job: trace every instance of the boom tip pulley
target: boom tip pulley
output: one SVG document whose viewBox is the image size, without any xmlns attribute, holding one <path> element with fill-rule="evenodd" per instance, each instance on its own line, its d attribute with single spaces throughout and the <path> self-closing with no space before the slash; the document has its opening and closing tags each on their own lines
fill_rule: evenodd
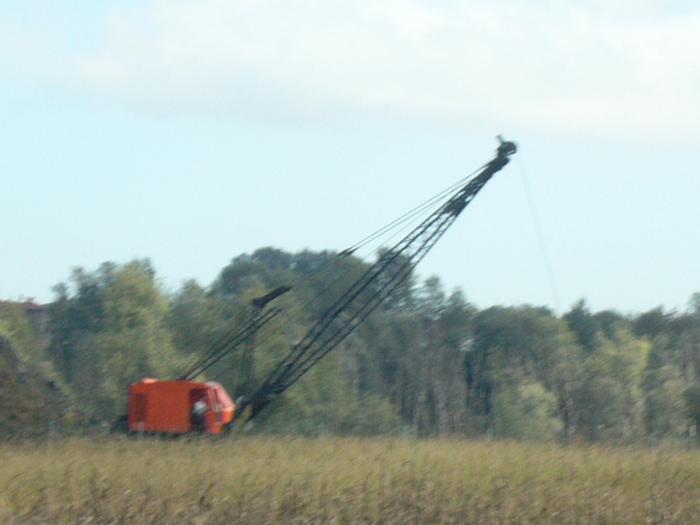
<svg viewBox="0 0 700 525">
<path fill-rule="evenodd" d="M 500 133 L 496 138 L 498 139 L 499 145 L 496 152 L 498 158 L 506 158 L 516 153 L 517 151 L 517 145 L 514 141 L 506 141 Z"/>
</svg>

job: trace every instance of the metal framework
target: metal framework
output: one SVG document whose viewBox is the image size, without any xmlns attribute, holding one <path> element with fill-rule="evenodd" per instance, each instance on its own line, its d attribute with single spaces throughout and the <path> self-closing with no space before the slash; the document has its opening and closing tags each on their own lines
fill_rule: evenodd
<svg viewBox="0 0 700 525">
<path fill-rule="evenodd" d="M 371 266 L 327 309 L 299 342 L 295 344 L 288 354 L 272 371 L 248 400 L 244 400 L 239 413 L 246 411 L 248 420 L 254 418 L 272 401 L 295 383 L 322 358 L 334 349 L 394 291 L 408 278 L 414 268 L 427 254 L 495 173 L 508 164 L 510 156 L 516 152 L 516 144 L 499 138 L 500 144 L 493 159 L 489 162 L 463 187 L 457 190 L 436 210 L 386 252 Z"/>
</svg>

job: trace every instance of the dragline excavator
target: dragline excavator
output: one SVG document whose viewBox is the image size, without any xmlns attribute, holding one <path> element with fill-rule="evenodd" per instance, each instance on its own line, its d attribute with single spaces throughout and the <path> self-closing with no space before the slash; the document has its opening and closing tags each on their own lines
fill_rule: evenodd
<svg viewBox="0 0 700 525">
<path fill-rule="evenodd" d="M 124 418 L 130 432 L 180 434 L 197 431 L 210 434 L 220 434 L 237 421 L 246 422 L 252 420 L 270 403 L 294 384 L 321 359 L 335 348 L 409 277 L 414 267 L 421 261 L 494 174 L 505 166 L 517 149 L 515 143 L 503 140 L 499 135 L 499 145 L 493 158 L 474 173 L 347 250 L 338 253 L 338 257 L 351 256 L 363 242 L 418 217 L 423 218 L 409 233 L 378 257 L 320 316 L 301 339 L 295 344 L 256 389 L 234 402 L 219 383 L 196 380 L 209 368 L 236 349 L 253 345 L 256 333 L 278 316 L 280 309 L 270 305 L 274 300 L 291 290 L 296 282 L 278 288 L 252 301 L 253 314 L 249 323 L 231 330 L 212 346 L 209 353 L 195 363 L 175 380 L 144 379 L 129 386 L 128 415 Z"/>
</svg>

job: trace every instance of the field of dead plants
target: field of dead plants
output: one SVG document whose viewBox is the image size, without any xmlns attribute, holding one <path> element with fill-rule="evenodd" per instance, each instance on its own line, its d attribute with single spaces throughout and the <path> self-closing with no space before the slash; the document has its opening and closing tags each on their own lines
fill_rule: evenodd
<svg viewBox="0 0 700 525">
<path fill-rule="evenodd" d="M 249 437 L 232 441 L 86 440 L 71 440 L 46 443 L 0 445 L 0 522 L 7 523 L 344 523 L 700 523 L 700 453 L 684 452 L 566 447 L 488 442 L 390 440 L 376 439 L 294 439 Z"/>
</svg>

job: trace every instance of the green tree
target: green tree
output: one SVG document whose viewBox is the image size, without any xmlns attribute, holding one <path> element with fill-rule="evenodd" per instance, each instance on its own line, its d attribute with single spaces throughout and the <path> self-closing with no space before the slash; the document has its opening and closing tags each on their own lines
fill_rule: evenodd
<svg viewBox="0 0 700 525">
<path fill-rule="evenodd" d="M 620 330 L 612 340 L 599 336 L 598 350 L 586 359 L 583 370 L 583 380 L 579 389 L 576 393 L 580 406 L 578 427 L 582 436 L 591 440 L 611 440 L 621 442 L 629 442 L 640 437 L 643 431 L 642 420 L 643 398 L 641 388 L 642 379 L 650 347 L 648 341 L 637 339 L 625 330 Z"/>
<path fill-rule="evenodd" d="M 550 392 L 561 382 L 558 374 L 572 344 L 567 337 L 566 327 L 545 308 L 523 306 L 514 308 L 494 307 L 483 311 L 476 315 L 473 341 L 466 356 L 465 367 L 468 389 L 468 402 L 474 413 L 490 416 L 492 408 L 492 396 L 503 383 L 520 384 L 531 382 L 541 382 Z"/>
<path fill-rule="evenodd" d="M 160 292 L 155 279 L 155 273 L 147 261 L 132 261 L 114 271 L 113 280 L 104 290 L 104 306 L 105 320 L 103 329 L 95 335 L 93 342 L 95 349 L 102 357 L 103 394 L 100 413 L 110 417 L 114 416 L 123 404 L 129 384 L 147 376 L 154 375 L 161 378 L 171 378 L 182 368 L 183 360 L 175 351 L 165 323 L 168 307 L 167 298 Z"/>
<path fill-rule="evenodd" d="M 525 383 L 513 387 L 505 385 L 500 388 L 494 397 L 493 408 L 493 433 L 497 437 L 533 441 L 549 441 L 557 439 L 560 435 L 563 428 L 563 424 L 559 417 L 557 408 L 558 402 L 554 394 L 546 390 L 541 383 Z"/>
<path fill-rule="evenodd" d="M 80 269 L 73 270 L 70 282 L 72 286 L 62 285 L 55 287 L 57 297 L 51 309 L 51 336 L 50 354 L 77 399 L 76 408 L 82 421 L 94 419 L 109 420 L 125 407 L 128 384 L 150 375 L 169 377 L 182 362 L 174 349 L 166 323 L 169 302 L 159 289 L 153 268 L 148 260 L 136 260 L 124 265 L 105 263 L 94 273 Z"/>
<path fill-rule="evenodd" d="M 166 319 L 166 324 L 176 350 L 191 362 L 211 351 L 213 345 L 222 339 L 226 333 L 241 320 L 236 319 L 242 306 L 224 300 L 209 293 L 194 281 L 190 280 L 185 282 L 179 290 L 171 297 Z"/>
<path fill-rule="evenodd" d="M 92 352 L 91 348 L 86 348 L 82 342 L 101 329 L 104 320 L 103 303 L 103 293 L 105 288 L 111 281 L 115 265 L 111 263 L 104 263 L 96 272 L 90 273 L 80 268 L 73 269 L 70 279 L 70 286 L 61 282 L 53 288 L 56 297 L 49 310 L 51 341 L 48 352 L 59 371 L 68 383 L 75 383 L 77 370 L 84 370 L 87 361 L 95 361 L 94 356 L 86 357 L 85 352 Z M 87 371 L 88 374 L 97 374 L 97 368 Z"/>
<path fill-rule="evenodd" d="M 685 413 L 694 427 L 696 437 L 698 437 L 698 429 L 700 429 L 700 385 L 695 384 L 690 386 L 684 391 L 683 395 L 685 407 Z"/>
<path fill-rule="evenodd" d="M 43 366 L 46 361 L 46 355 L 37 336 L 34 332 L 22 308 L 19 304 L 11 303 L 0 303 L 0 327 L 5 338 L 11 341 L 13 347 L 18 356 L 23 362 Z"/>
<path fill-rule="evenodd" d="M 563 320 L 567 323 L 569 328 L 576 337 L 578 344 L 589 354 L 596 350 L 597 336 L 600 329 L 599 323 L 586 304 L 585 300 L 581 299 L 574 305 L 570 311 L 563 316 Z"/>
<path fill-rule="evenodd" d="M 689 301 L 689 309 L 691 313 L 695 315 L 700 316 L 700 292 L 695 292 L 691 297 Z"/>
<path fill-rule="evenodd" d="M 687 432 L 688 424 L 684 411 L 685 407 L 683 395 L 684 385 L 679 373 L 672 365 L 665 364 L 659 359 L 657 354 L 652 350 L 647 367 L 644 374 L 643 388 L 644 392 L 644 421 L 646 433 L 655 444 L 663 439 L 681 437 Z"/>
<path fill-rule="evenodd" d="M 668 326 L 671 315 L 664 312 L 663 308 L 657 307 L 636 317 L 633 322 L 633 328 L 635 335 L 642 337 L 646 336 L 652 339 L 661 335 L 668 329 Z"/>
<path fill-rule="evenodd" d="M 69 400 L 66 396 L 66 391 L 44 354 L 42 347 L 22 309 L 13 304 L 0 304 L 0 439 L 18 435 L 30 435 L 47 432 L 49 423 L 61 422 L 64 418 Z"/>
</svg>

